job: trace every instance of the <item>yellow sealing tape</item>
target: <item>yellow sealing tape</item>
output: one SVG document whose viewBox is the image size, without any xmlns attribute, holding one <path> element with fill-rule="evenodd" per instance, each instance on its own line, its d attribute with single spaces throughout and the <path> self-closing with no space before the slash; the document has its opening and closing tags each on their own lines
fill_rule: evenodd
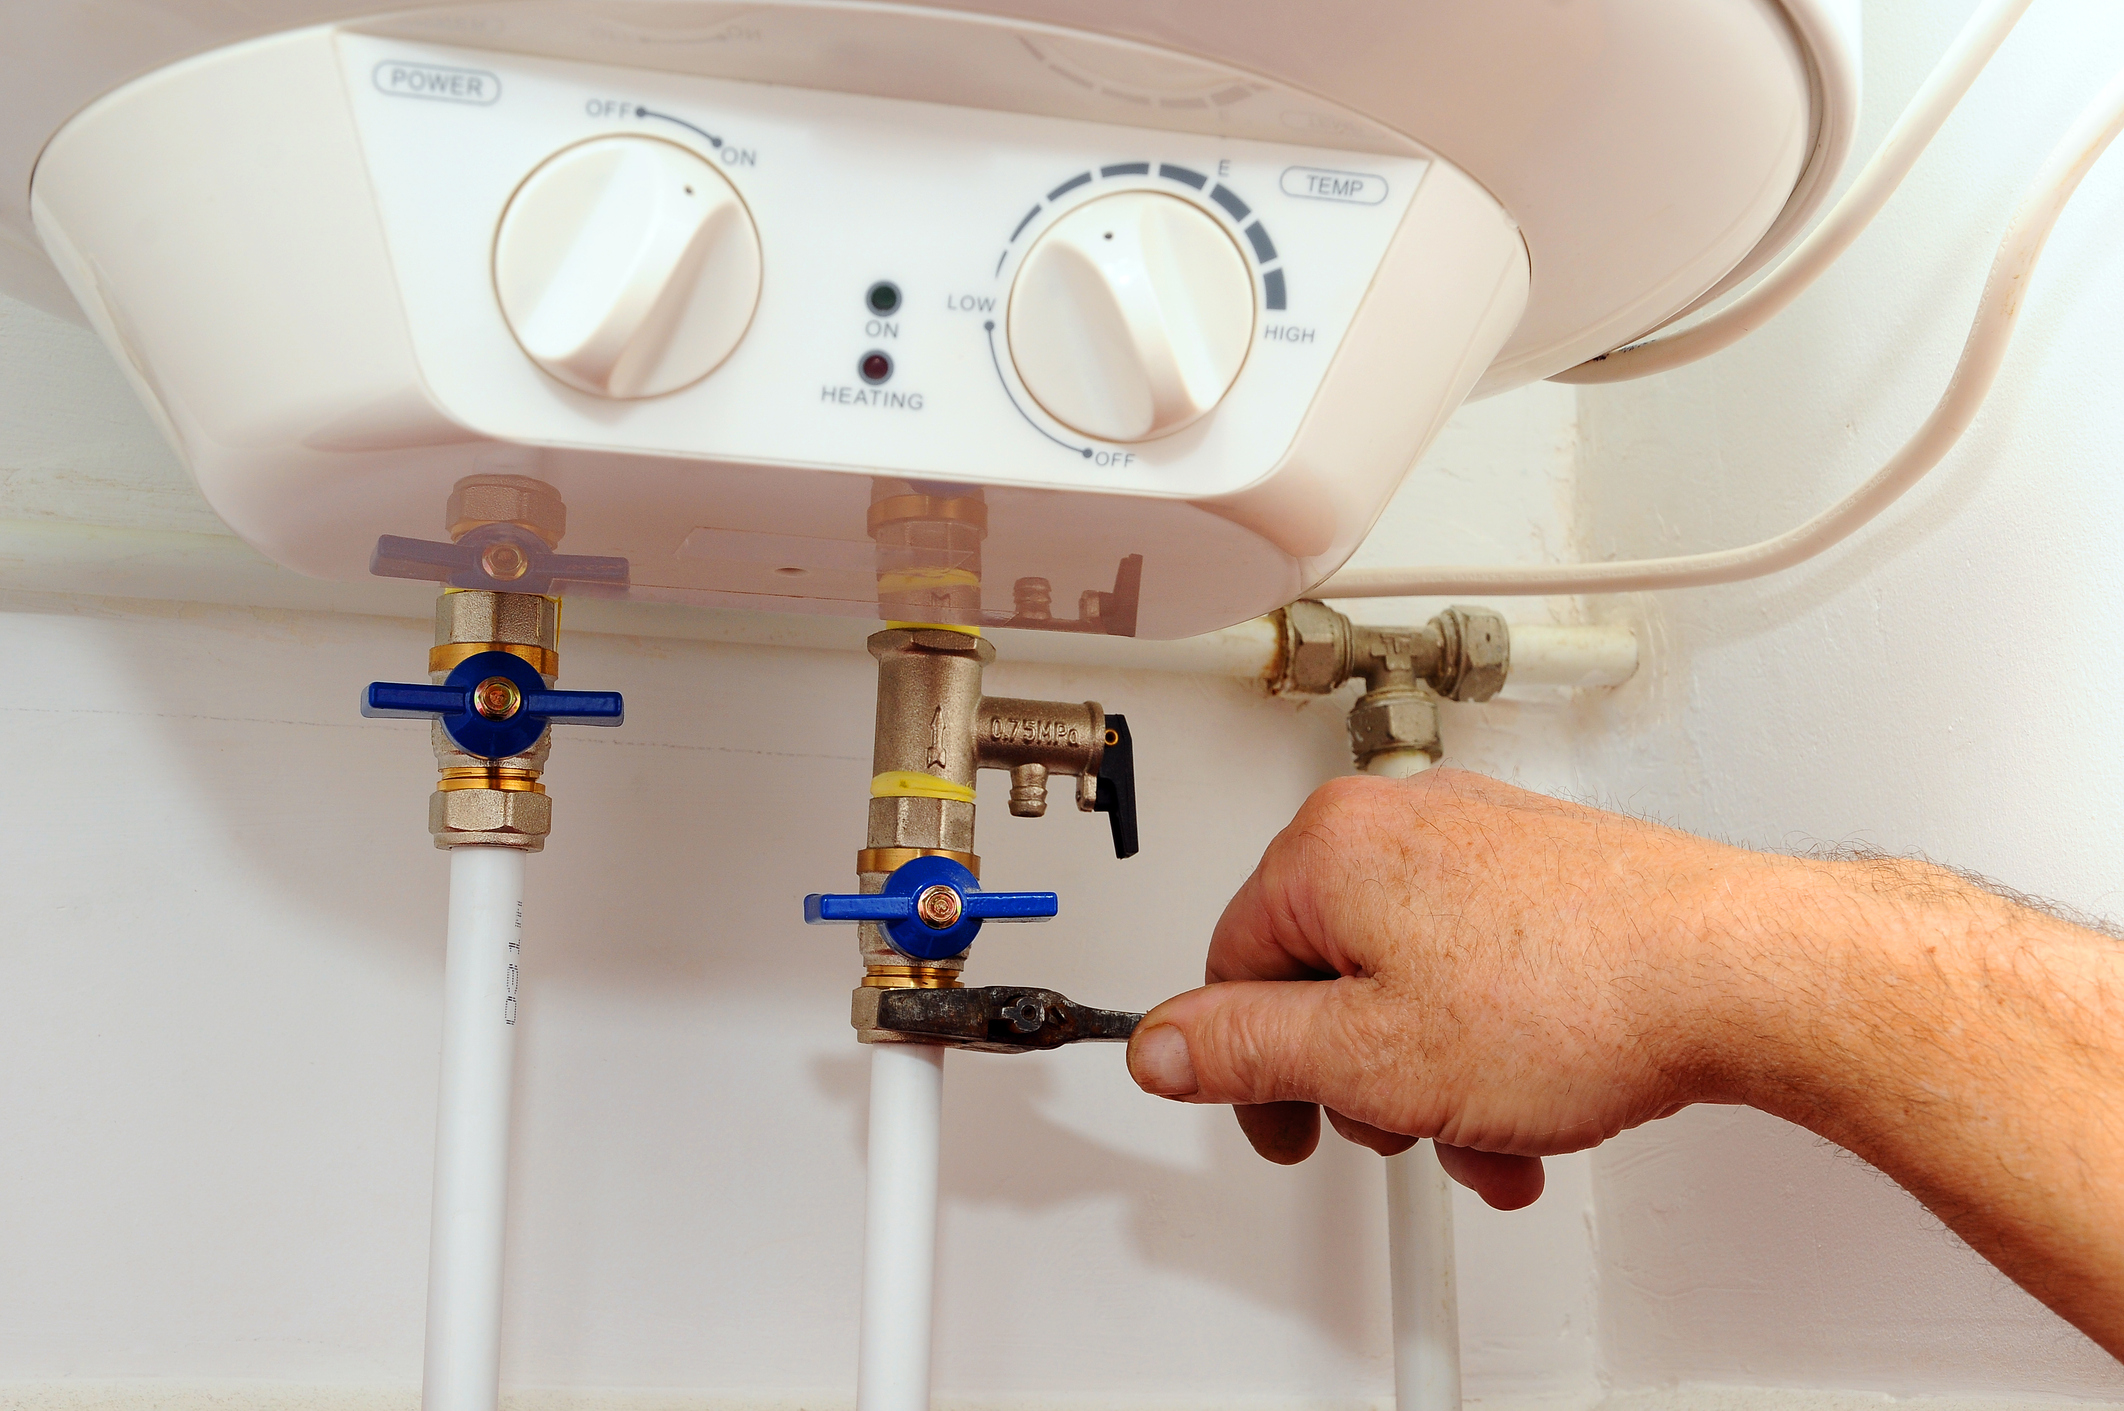
<svg viewBox="0 0 2124 1411">
<path fill-rule="evenodd" d="M 957 624 L 887 620 L 884 627 L 888 630 L 940 630 L 960 633 L 978 638 L 983 634 L 980 627 Z"/>
<path fill-rule="evenodd" d="M 928 773 L 911 771 L 889 771 L 876 775 L 871 782 L 871 798 L 913 797 L 941 799 L 969 803 L 975 800 L 975 790 Z"/>
</svg>

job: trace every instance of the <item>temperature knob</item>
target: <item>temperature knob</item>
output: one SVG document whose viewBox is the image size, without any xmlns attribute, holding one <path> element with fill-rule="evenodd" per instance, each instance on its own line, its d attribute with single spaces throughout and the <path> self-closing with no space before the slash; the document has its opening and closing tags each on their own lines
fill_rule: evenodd
<svg viewBox="0 0 2124 1411">
<path fill-rule="evenodd" d="M 1254 282 L 1233 237 L 1210 215 L 1182 198 L 1139 190 L 1093 200 L 1061 217 L 1033 244 L 1014 279 L 1008 309 L 1008 341 L 1017 372 L 1031 396 L 1058 421 L 1090 437 L 1115 442 L 1145 441 L 1180 430 L 1209 413 L 1230 389 L 1251 346 L 1255 316 Z"/>
<path fill-rule="evenodd" d="M 494 282 L 504 315 L 523 351 L 551 375 L 579 389 L 611 398 L 643 398 L 677 390 L 707 375 L 734 351 L 751 321 L 760 289 L 761 259 L 756 228 L 741 198 L 716 168 L 687 148 L 657 138 L 613 135 L 561 150 L 534 170 L 512 197 L 502 217 L 494 248 Z"/>
</svg>

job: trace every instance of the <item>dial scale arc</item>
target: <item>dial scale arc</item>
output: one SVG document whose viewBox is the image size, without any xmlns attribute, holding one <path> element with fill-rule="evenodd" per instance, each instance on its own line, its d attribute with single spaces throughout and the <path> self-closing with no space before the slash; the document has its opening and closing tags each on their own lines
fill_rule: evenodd
<svg viewBox="0 0 2124 1411">
<path fill-rule="evenodd" d="M 1060 182 L 1018 220 L 998 258 L 995 273 L 999 281 L 1027 230 L 1050 223 L 1066 211 L 1056 203 L 1101 181 L 1126 182 L 1116 189 L 1165 189 L 1159 183 L 1170 183 L 1208 200 L 1203 209 L 1224 218 L 1239 245 L 1259 269 L 1260 295 L 1264 312 L 1287 312 L 1289 287 L 1280 252 L 1261 217 L 1231 186 L 1184 165 L 1159 161 L 1123 161 L 1076 173 Z"/>
</svg>

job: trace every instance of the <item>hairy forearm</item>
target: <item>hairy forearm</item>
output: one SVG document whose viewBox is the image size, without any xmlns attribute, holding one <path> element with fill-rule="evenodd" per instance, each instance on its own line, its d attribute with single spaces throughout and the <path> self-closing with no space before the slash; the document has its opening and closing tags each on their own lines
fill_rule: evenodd
<svg viewBox="0 0 2124 1411">
<path fill-rule="evenodd" d="M 1863 1157 L 1905 1186 L 1984 1255 L 2111 1351 L 2124 1357 L 2124 1036 L 2113 1002 L 2124 989 L 2124 942 L 2000 897 L 1946 870 L 1907 861 L 1798 859 L 1758 854 L 1444 769 L 1409 780 L 1348 779 L 1317 790 L 1225 910 L 1210 944 L 1207 985 L 1156 1007 L 1131 1040 L 1129 1067 L 1147 1091 L 1182 1101 L 1236 1104 L 1255 1147 L 1279 1162 L 1305 1159 L 1326 1107 L 1346 1136 L 1382 1151 L 1434 1137 L 1453 1172 L 1500 1206 L 1522 1205 L 1540 1189 L 1538 1158 L 1583 1148 L 1696 1102 L 1747 1103 L 1802 1125 Z"/>
<path fill-rule="evenodd" d="M 2114 1004 L 2124 986 L 2124 944 L 2000 898 L 1943 869 L 1915 862 L 1765 859 L 1754 895 L 1725 935 L 1699 939 L 1725 947 L 1742 982 L 1706 1008 L 1704 1071 L 1717 1099 L 1747 1103 L 1795 1122 L 1865 1158 L 1907 1188 L 1971 1245 L 2113 1353 L 2124 1357 L 2124 1025 Z"/>
</svg>

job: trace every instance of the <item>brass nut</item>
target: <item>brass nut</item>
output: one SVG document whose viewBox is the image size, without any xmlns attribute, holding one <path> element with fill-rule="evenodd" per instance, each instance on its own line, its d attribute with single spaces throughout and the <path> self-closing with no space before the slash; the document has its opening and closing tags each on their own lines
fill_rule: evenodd
<svg viewBox="0 0 2124 1411">
<path fill-rule="evenodd" d="M 522 707 L 523 699 L 521 691 L 512 680 L 504 676 L 494 676 L 481 681 L 472 689 L 471 700 L 475 711 L 485 719 L 501 721 L 513 718 Z"/>
<path fill-rule="evenodd" d="M 530 532 L 551 548 L 557 548 L 566 528 L 566 507 L 554 489 L 538 480 L 515 475 L 487 474 L 470 476 L 456 482 L 446 507 L 447 532 L 454 542 L 478 527 L 494 524 L 514 524 Z"/>
<path fill-rule="evenodd" d="M 948 885 L 936 884 L 924 889 L 916 898 L 916 912 L 919 919 L 931 929 L 946 930 L 957 924 L 963 914 L 963 903 L 957 891 Z"/>
<path fill-rule="evenodd" d="M 547 794 L 524 791 L 473 788 L 434 792 L 429 797 L 429 828 L 440 848 L 475 843 L 515 846 L 537 851 L 551 830 L 551 798 Z"/>
<path fill-rule="evenodd" d="M 1441 663 L 1445 670 L 1437 684 L 1441 694 L 1454 701 L 1477 702 L 1491 700 L 1504 685 L 1509 671 L 1510 629 L 1502 615 L 1482 607 L 1454 606 L 1439 614 L 1437 621 L 1444 637 L 1446 649 Z"/>
<path fill-rule="evenodd" d="M 888 627 L 866 638 L 866 649 L 881 662 L 891 656 L 912 651 L 974 657 L 984 666 L 995 661 L 996 651 L 993 643 L 980 636 L 939 627 Z"/>
<path fill-rule="evenodd" d="M 911 521 L 926 523 L 956 523 L 968 525 L 979 535 L 985 535 L 988 528 L 988 508 L 982 500 L 971 497 L 942 497 L 918 494 L 892 495 L 873 501 L 866 515 L 866 531 L 874 539 L 886 525 Z"/>
<path fill-rule="evenodd" d="M 1324 695 L 1333 692 L 1349 679 L 1348 651 L 1351 625 L 1343 615 L 1317 601 L 1300 600 L 1283 608 L 1285 664 L 1280 690 L 1287 694 Z"/>
<path fill-rule="evenodd" d="M 971 853 L 974 839 L 975 805 L 954 800 L 906 797 L 870 798 L 867 813 L 867 838 L 874 849 L 914 846 L 906 840 L 937 843 L 939 850 L 949 853 Z"/>
<path fill-rule="evenodd" d="M 499 582 L 511 582 L 525 576 L 530 566 L 529 557 L 517 542 L 504 541 L 489 544 L 480 555 L 480 567 L 489 579 Z"/>
<path fill-rule="evenodd" d="M 1439 739 L 1437 698 L 1426 690 L 1405 688 L 1389 688 L 1365 694 L 1353 707 L 1348 718 L 1348 729 L 1354 755 L 1361 764 L 1382 753 L 1399 750 L 1420 750 L 1436 758 L 1442 753 Z"/>
<path fill-rule="evenodd" d="M 443 593 L 437 603 L 435 640 L 438 646 L 478 643 L 490 646 L 514 645 L 542 649 L 549 654 L 557 652 L 559 610 L 557 600 L 540 595 L 469 590 Z"/>
</svg>

